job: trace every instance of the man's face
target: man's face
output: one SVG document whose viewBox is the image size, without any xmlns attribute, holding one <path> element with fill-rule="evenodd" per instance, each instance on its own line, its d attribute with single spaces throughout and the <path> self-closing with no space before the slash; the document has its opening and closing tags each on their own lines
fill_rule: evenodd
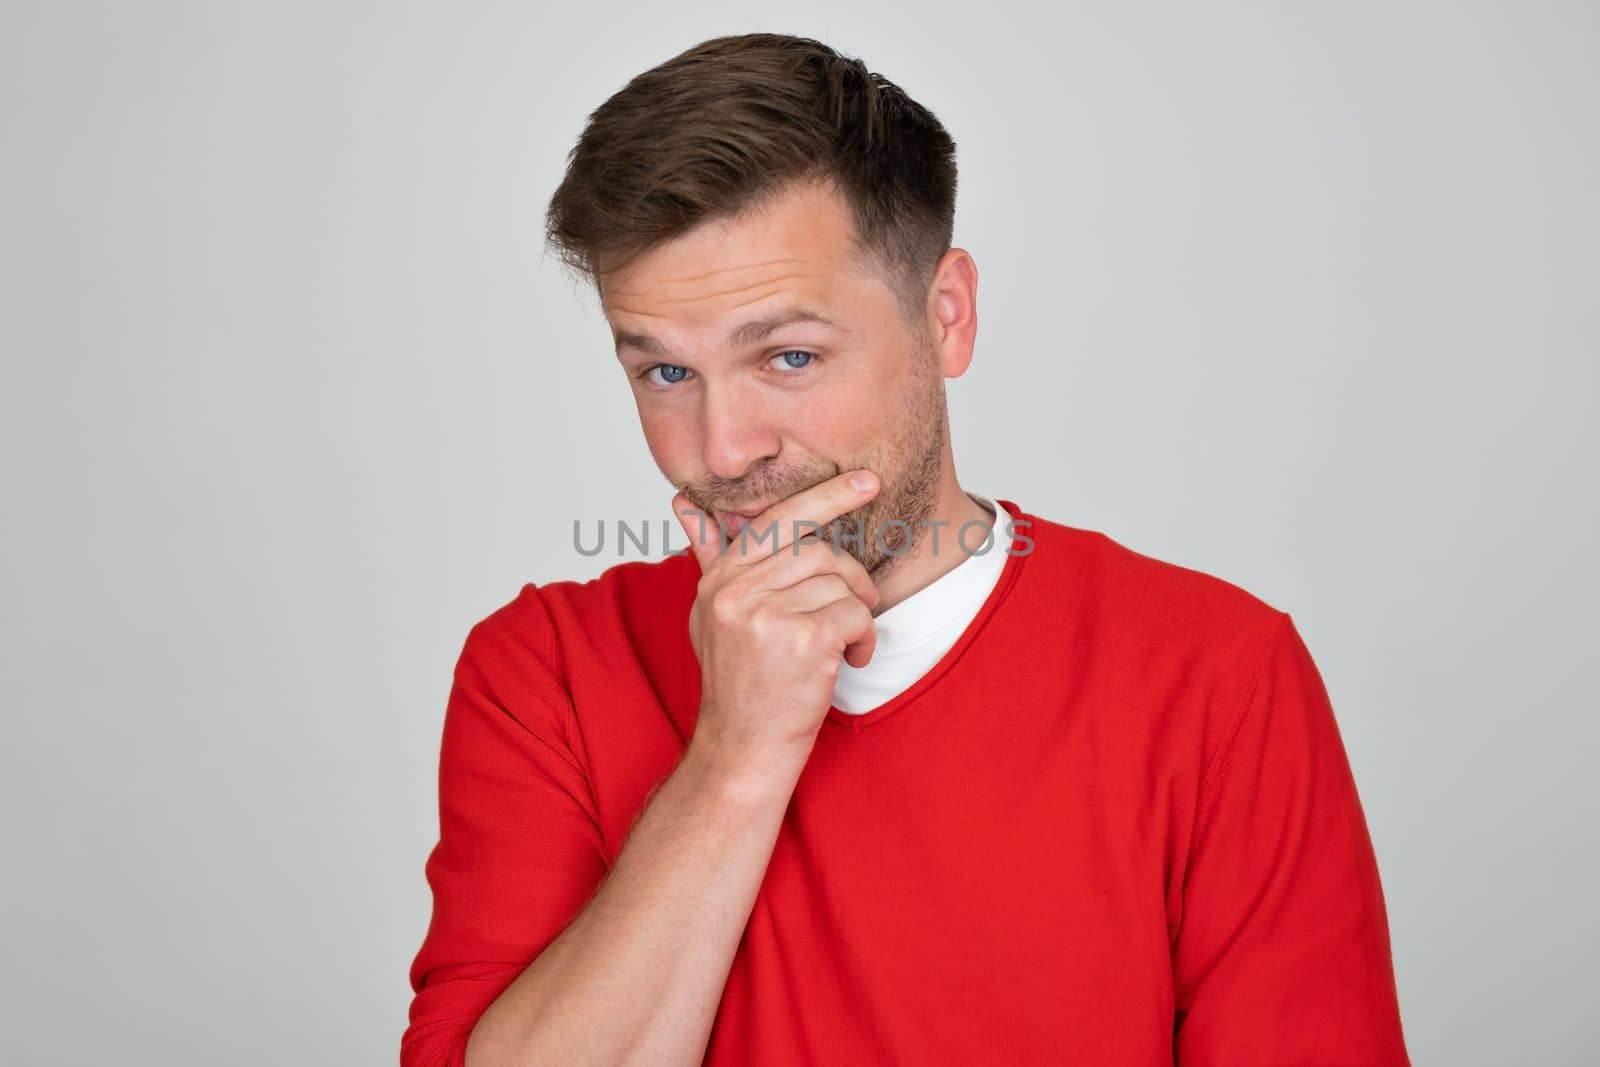
<svg viewBox="0 0 1600 1067">
<path fill-rule="evenodd" d="M 865 532 L 864 542 L 838 542 L 871 572 L 904 550 L 905 527 L 883 525 L 896 518 L 914 529 L 931 514 L 938 497 L 946 436 L 945 394 L 938 359 L 926 328 L 908 329 L 886 278 L 855 261 L 848 207 L 830 188 L 795 186 L 746 218 L 709 222 L 647 253 L 602 280 L 602 301 L 653 458 L 669 482 L 731 533 L 729 512 L 753 513 L 848 469 L 868 468 L 880 476 L 881 490 L 867 505 L 839 517 L 841 532 Z M 835 542 L 832 530 L 824 525 L 822 539 Z"/>
</svg>

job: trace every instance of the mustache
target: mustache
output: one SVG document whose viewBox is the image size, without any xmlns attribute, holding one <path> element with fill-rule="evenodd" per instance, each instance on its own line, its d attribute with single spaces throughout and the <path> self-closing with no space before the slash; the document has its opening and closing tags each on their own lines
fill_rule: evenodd
<svg viewBox="0 0 1600 1067">
<path fill-rule="evenodd" d="M 814 468 L 786 475 L 764 475 L 735 481 L 712 478 L 699 483 L 684 483 L 677 486 L 687 499 L 703 510 L 737 510 L 740 505 L 748 506 L 753 501 L 779 501 L 795 495 L 838 475 L 844 468 L 834 464 L 821 468 Z"/>
</svg>

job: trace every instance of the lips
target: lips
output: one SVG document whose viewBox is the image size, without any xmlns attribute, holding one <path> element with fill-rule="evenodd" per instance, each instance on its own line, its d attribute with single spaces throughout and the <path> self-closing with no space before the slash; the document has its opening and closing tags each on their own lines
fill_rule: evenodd
<svg viewBox="0 0 1600 1067">
<path fill-rule="evenodd" d="M 727 525 L 730 534 L 737 534 L 739 530 L 745 526 L 750 525 L 751 521 L 778 502 L 776 500 L 766 504 L 760 504 L 753 507 L 736 510 L 730 509 L 717 509 L 716 514 Z"/>
<path fill-rule="evenodd" d="M 728 528 L 730 535 L 735 535 L 752 521 L 761 512 L 746 513 L 742 512 L 722 511 L 721 515 Z"/>
</svg>

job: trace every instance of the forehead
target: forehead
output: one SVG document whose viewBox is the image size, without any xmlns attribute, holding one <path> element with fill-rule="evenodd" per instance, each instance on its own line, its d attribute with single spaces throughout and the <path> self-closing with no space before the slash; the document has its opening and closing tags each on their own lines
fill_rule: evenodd
<svg viewBox="0 0 1600 1067">
<path fill-rule="evenodd" d="M 758 208 L 739 217 L 712 220 L 654 248 L 603 279 L 601 289 L 603 309 L 616 335 L 673 330 L 689 332 L 720 327 L 735 315 L 793 304 L 833 317 L 848 316 L 867 290 L 880 283 L 863 269 L 853 241 L 853 228 L 846 203 L 828 188 L 808 185 L 778 195 Z"/>
</svg>

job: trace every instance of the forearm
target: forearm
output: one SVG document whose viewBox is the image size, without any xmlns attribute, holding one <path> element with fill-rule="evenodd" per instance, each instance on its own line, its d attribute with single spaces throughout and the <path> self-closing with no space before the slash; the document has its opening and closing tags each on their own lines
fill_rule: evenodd
<svg viewBox="0 0 1600 1067">
<path fill-rule="evenodd" d="M 700 1063 L 732 961 L 764 875 L 801 765 L 792 763 L 771 774 L 740 770 L 711 745 L 691 743 L 682 761 L 656 791 L 635 824 L 613 868 L 585 908 L 481 1016 L 466 1049 L 468 1067 L 545 1063 Z"/>
</svg>

